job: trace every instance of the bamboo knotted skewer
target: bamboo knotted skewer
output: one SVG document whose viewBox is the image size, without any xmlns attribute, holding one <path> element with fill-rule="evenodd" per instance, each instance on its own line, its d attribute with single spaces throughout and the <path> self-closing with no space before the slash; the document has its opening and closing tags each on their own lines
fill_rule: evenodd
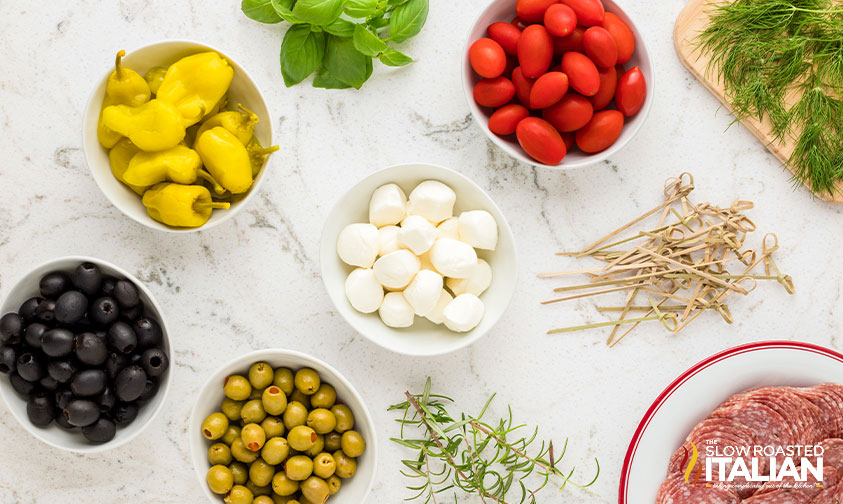
<svg viewBox="0 0 843 504">
<path fill-rule="evenodd" d="M 658 321 L 672 334 L 680 332 L 703 312 L 715 311 L 728 323 L 735 321 L 725 299 L 731 293 L 746 295 L 755 289 L 759 281 L 775 281 L 781 284 L 789 295 L 795 293 L 791 277 L 782 273 L 773 259 L 773 254 L 779 248 L 775 234 L 764 235 L 760 257 L 753 249 L 743 248 L 747 236 L 756 230 L 756 224 L 743 213 L 754 207 L 752 202 L 739 200 L 724 209 L 708 203 L 695 204 L 688 197 L 694 188 L 693 177 L 685 172 L 677 178 L 669 179 L 665 185 L 663 203 L 629 222 L 577 252 L 563 252 L 556 255 L 580 258 L 589 257 L 607 264 L 600 267 L 540 274 L 541 279 L 575 275 L 587 275 L 588 283 L 554 288 L 555 293 L 575 293 L 546 300 L 541 304 L 550 304 L 598 295 L 625 292 L 625 305 L 597 307 L 600 313 L 620 313 L 615 320 L 549 330 L 547 334 L 553 334 L 602 327 L 613 327 L 606 344 L 613 347 L 642 322 Z M 654 226 L 625 237 L 620 236 L 651 217 L 659 219 Z M 763 262 L 765 275 L 755 274 L 754 270 Z M 736 264 L 744 268 L 740 271 L 728 270 Z M 620 327 L 627 324 L 632 325 L 620 334 Z"/>
</svg>

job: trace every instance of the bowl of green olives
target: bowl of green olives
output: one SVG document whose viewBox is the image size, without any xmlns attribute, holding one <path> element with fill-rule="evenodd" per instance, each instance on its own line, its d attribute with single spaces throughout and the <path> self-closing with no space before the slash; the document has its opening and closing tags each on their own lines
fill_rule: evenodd
<svg viewBox="0 0 843 504">
<path fill-rule="evenodd" d="M 165 403 L 171 382 L 170 361 L 172 345 L 161 308 L 145 285 L 125 270 L 105 261 L 89 257 L 73 256 L 51 260 L 29 271 L 11 289 L 0 307 L 0 396 L 21 426 L 35 437 L 52 447 L 78 453 L 94 453 L 118 447 L 134 439 L 152 423 Z"/>
<path fill-rule="evenodd" d="M 377 447 L 373 420 L 360 395 L 338 371 L 322 361 L 308 355 L 289 350 L 261 350 L 238 357 L 215 372 L 199 393 L 189 421 L 190 455 L 199 481 L 212 503 L 239 504 L 323 504 L 328 501 L 340 504 L 358 504 L 364 501 L 374 481 Z"/>
</svg>

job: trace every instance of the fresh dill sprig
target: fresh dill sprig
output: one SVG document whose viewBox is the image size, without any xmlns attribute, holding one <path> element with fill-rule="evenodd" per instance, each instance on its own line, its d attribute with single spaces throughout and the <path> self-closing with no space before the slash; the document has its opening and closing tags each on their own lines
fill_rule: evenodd
<svg viewBox="0 0 843 504">
<path fill-rule="evenodd" d="M 837 184 L 843 180 L 843 107 L 839 98 L 843 91 L 843 5 L 835 0 L 735 0 L 714 6 L 710 12 L 709 24 L 696 41 L 699 48 L 711 56 L 707 72 L 716 75 L 724 84 L 727 98 L 737 120 L 748 118 L 769 119 L 776 142 L 792 138 L 797 143 L 789 161 L 797 180 L 808 185 L 813 192 L 833 194 Z"/>
<path fill-rule="evenodd" d="M 425 503 L 437 504 L 437 498 L 444 499 L 443 494 L 453 490 L 455 503 L 457 491 L 478 496 L 483 503 L 514 504 L 537 504 L 536 495 L 553 482 L 561 489 L 570 485 L 586 490 L 596 481 L 600 471 L 599 463 L 595 457 L 596 473 L 592 480 L 585 484 L 577 484 L 571 479 L 575 468 L 565 471 L 559 465 L 567 450 L 567 438 L 560 453 L 554 453 L 554 443 L 539 440 L 537 427 L 529 430 L 525 424 L 514 424 L 511 407 L 507 417 L 488 424 L 483 418 L 495 395 L 490 396 L 477 417 L 461 413 L 456 420 L 448 411 L 446 405 L 454 403 L 451 398 L 431 393 L 432 381 L 428 376 L 423 393 L 416 395 L 405 392 L 407 400 L 389 407 L 389 411 L 403 411 L 403 418 L 395 420 L 400 424 L 400 437 L 390 440 L 415 452 L 414 458 L 402 461 L 404 468 L 400 473 L 414 481 L 406 487 L 412 492 L 406 501 L 421 500 Z"/>
</svg>

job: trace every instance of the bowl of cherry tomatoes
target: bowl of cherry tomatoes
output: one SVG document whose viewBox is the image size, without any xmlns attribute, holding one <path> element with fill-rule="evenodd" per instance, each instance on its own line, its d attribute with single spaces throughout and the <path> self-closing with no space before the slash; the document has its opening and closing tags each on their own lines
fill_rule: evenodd
<svg viewBox="0 0 843 504">
<path fill-rule="evenodd" d="M 562 168 L 584 167 L 606 159 L 618 151 L 634 137 L 645 121 L 653 101 L 653 66 L 641 35 L 628 15 L 613 0 L 494 0 L 478 18 L 469 35 L 466 46 L 463 74 L 466 96 L 473 116 L 494 143 L 514 158 L 529 164 Z"/>
</svg>

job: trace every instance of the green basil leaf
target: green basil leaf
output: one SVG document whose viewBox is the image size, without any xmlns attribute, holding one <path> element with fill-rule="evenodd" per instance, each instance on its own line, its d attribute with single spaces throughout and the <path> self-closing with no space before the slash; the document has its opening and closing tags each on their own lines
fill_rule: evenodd
<svg viewBox="0 0 843 504">
<path fill-rule="evenodd" d="M 293 16 L 292 10 L 295 0 L 271 0 L 272 6 L 278 15 L 285 21 L 295 24 L 301 24 L 305 22 Z"/>
<path fill-rule="evenodd" d="M 367 18 L 376 12 L 378 8 L 378 0 L 346 0 L 343 7 L 346 14 L 353 18 Z"/>
<path fill-rule="evenodd" d="M 337 18 L 336 20 L 324 27 L 324 31 L 340 37 L 349 37 L 353 36 L 355 29 L 355 24 L 345 19 Z"/>
<path fill-rule="evenodd" d="M 426 22 L 429 10 L 429 0 L 408 0 L 407 2 L 399 6 L 391 13 L 389 22 L 390 32 L 390 40 L 397 42 L 402 42 L 418 34 Z"/>
<path fill-rule="evenodd" d="M 388 47 L 387 49 L 382 52 L 379 57 L 380 61 L 387 66 L 400 67 L 412 63 L 414 60 L 410 57 L 394 49 Z"/>
<path fill-rule="evenodd" d="M 251 19 L 262 23 L 273 24 L 281 22 L 283 20 L 274 9 L 271 0 L 242 0 L 241 5 L 241 9 L 245 15 Z"/>
<path fill-rule="evenodd" d="M 405 4 L 409 0 L 388 0 L 388 5 L 392 7 L 396 7 L 396 6 Z"/>
<path fill-rule="evenodd" d="M 361 53 L 369 56 L 376 57 L 387 48 L 386 43 L 368 29 L 362 24 L 357 24 L 353 34 L 353 41 L 355 49 Z"/>
<path fill-rule="evenodd" d="M 327 71 L 337 79 L 355 88 L 359 89 L 371 75 L 372 69 L 372 58 L 355 50 L 353 39 L 349 37 L 338 37 L 328 34 L 326 42 L 325 54 L 323 63 Z"/>
<path fill-rule="evenodd" d="M 302 81 L 315 71 L 321 63 L 325 53 L 325 36 L 323 32 L 312 32 L 309 25 L 298 24 L 292 26 L 286 33 L 282 43 L 280 57 L 282 74 L 286 86 L 290 87 Z"/>
<path fill-rule="evenodd" d="M 342 12 L 342 0 L 297 0 L 293 8 L 292 13 L 298 18 L 304 21 L 315 25 L 324 26 L 329 24 L 338 18 Z"/>
<path fill-rule="evenodd" d="M 313 82 L 313 87 L 328 89 L 346 89 L 351 87 L 351 86 L 341 81 L 328 72 L 324 67 L 320 67 L 315 76 Z"/>
<path fill-rule="evenodd" d="M 382 16 L 381 16 L 370 19 L 368 22 L 369 26 L 375 29 L 385 28 L 389 23 L 389 18 Z"/>
</svg>

